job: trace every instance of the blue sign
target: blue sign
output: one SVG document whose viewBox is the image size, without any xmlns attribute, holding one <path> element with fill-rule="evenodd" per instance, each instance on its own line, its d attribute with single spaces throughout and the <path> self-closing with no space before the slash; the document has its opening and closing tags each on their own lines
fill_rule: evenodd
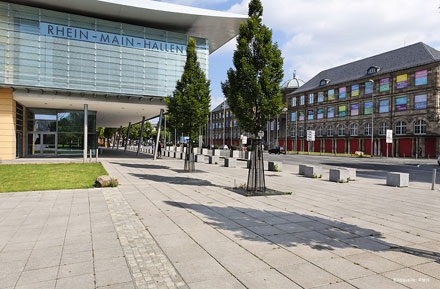
<svg viewBox="0 0 440 289">
<path fill-rule="evenodd" d="M 115 34 L 67 26 L 42 22 L 40 25 L 40 34 L 46 36 L 77 40 L 109 45 L 152 50 L 180 54 L 184 54 L 186 51 L 186 45 L 177 44 L 154 40 L 147 39 Z"/>
<path fill-rule="evenodd" d="M 421 95 L 417 95 L 415 96 L 414 107 L 417 110 L 422 109 L 426 109 L 427 107 L 427 95 L 425 94 Z"/>
</svg>

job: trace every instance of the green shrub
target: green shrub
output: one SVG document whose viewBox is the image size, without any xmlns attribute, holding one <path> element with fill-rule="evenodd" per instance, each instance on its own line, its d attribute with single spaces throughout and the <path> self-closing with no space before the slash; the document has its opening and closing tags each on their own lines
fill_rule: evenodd
<svg viewBox="0 0 440 289">
<path fill-rule="evenodd" d="M 314 179 L 318 178 L 318 175 L 317 174 L 313 174 L 313 178 L 316 178 Z"/>
<path fill-rule="evenodd" d="M 219 146 L 218 145 L 214 145 L 214 149 L 219 149 Z"/>
<path fill-rule="evenodd" d="M 278 164 L 275 164 L 274 167 L 274 171 L 277 172 L 279 171 Z"/>
<path fill-rule="evenodd" d="M 232 145 L 231 148 L 231 150 L 237 150 L 238 148 L 238 146 Z"/>
<path fill-rule="evenodd" d="M 247 145 L 247 151 L 252 151 L 253 147 L 249 145 L 248 147 Z"/>
</svg>

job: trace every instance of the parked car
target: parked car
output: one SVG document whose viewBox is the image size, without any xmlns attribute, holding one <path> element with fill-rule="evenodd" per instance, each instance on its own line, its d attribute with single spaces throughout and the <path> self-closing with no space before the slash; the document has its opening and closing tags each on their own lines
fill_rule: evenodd
<svg viewBox="0 0 440 289">
<path fill-rule="evenodd" d="M 275 146 L 268 150 L 269 154 L 273 153 L 276 154 L 286 154 L 286 152 L 284 148 L 285 147 Z"/>
</svg>

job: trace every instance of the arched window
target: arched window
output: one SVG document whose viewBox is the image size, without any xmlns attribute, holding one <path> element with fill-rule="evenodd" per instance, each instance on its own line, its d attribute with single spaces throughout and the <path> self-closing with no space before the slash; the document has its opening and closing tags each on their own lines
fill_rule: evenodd
<svg viewBox="0 0 440 289">
<path fill-rule="evenodd" d="M 358 125 L 356 124 L 352 124 L 350 127 L 350 136 L 358 136 Z"/>
<path fill-rule="evenodd" d="M 400 121 L 395 124 L 395 134 L 398 135 L 402 135 L 406 134 L 406 123 L 404 121 Z"/>
<path fill-rule="evenodd" d="M 426 122 L 422 120 L 418 120 L 414 122 L 414 134 L 417 135 L 425 134 L 426 132 Z"/>
<path fill-rule="evenodd" d="M 388 128 L 388 127 L 386 122 L 383 122 L 379 124 L 379 135 L 386 135 L 386 131 Z"/>
<path fill-rule="evenodd" d="M 291 129 L 290 133 L 291 137 L 296 137 L 296 129 L 295 128 L 291 128 Z"/>
<path fill-rule="evenodd" d="M 298 129 L 298 136 L 300 137 L 304 137 L 304 129 L 305 128 L 301 127 Z"/>
<path fill-rule="evenodd" d="M 333 128 L 334 127 L 331 126 L 327 127 L 327 135 L 328 137 L 332 137 L 333 135 Z"/>
<path fill-rule="evenodd" d="M 322 133 L 322 128 L 323 127 L 319 126 L 316 131 L 316 136 L 318 137 L 322 137 L 323 131 Z"/>
<path fill-rule="evenodd" d="M 368 123 L 364 125 L 364 135 L 367 136 L 371 136 L 371 134 L 372 128 L 371 123 Z"/>
<path fill-rule="evenodd" d="M 345 134 L 345 127 L 342 125 L 338 125 L 338 129 L 337 130 L 338 136 L 344 136 Z"/>
</svg>

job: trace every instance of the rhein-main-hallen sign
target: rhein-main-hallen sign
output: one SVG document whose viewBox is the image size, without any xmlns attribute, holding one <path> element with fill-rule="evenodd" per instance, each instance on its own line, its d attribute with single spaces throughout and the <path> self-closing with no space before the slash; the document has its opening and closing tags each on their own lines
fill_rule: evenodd
<svg viewBox="0 0 440 289">
<path fill-rule="evenodd" d="M 66 26 L 41 22 L 40 25 L 40 34 L 42 35 L 82 41 L 92 42 L 109 45 L 152 50 L 178 54 L 185 54 L 186 50 L 186 45 L 171 43 L 160 41 L 116 34 Z"/>
</svg>

